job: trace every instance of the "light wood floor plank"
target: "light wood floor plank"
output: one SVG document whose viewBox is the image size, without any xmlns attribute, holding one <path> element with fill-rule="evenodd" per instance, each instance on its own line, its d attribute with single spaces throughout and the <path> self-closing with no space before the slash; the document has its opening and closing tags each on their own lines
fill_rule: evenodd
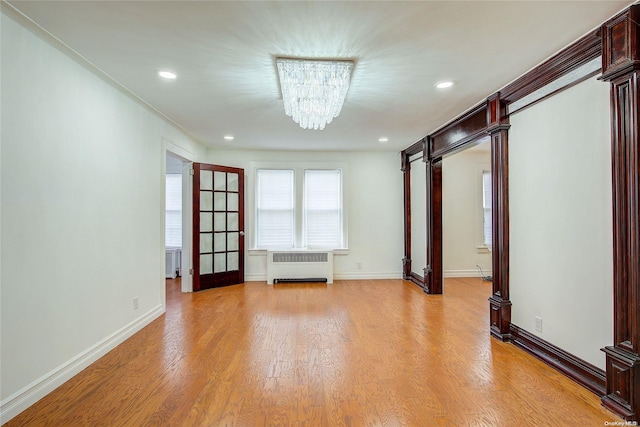
<svg viewBox="0 0 640 427">
<path fill-rule="evenodd" d="M 620 419 L 600 406 L 599 398 L 514 346 L 489 338 L 488 301 L 492 286 L 477 279 L 446 279 L 444 296 L 427 296 L 416 285 L 400 280 L 337 281 L 334 285 L 314 284 L 289 284 L 269 286 L 263 283 L 250 283 L 191 294 L 181 294 L 179 281 L 167 281 L 167 313 L 23 413 L 7 423 L 6 427 L 27 426 L 454 426 L 570 425 L 597 426 Z"/>
</svg>

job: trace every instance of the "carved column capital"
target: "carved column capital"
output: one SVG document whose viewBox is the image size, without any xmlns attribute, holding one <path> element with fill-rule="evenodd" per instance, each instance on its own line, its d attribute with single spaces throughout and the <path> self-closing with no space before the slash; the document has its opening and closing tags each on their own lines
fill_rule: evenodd
<svg viewBox="0 0 640 427">
<path fill-rule="evenodd" d="M 601 79 L 605 81 L 610 81 L 640 68 L 640 24 L 640 5 L 634 5 L 603 24 L 601 28 L 602 46 L 602 74 Z"/>
<path fill-rule="evenodd" d="M 497 131 L 509 128 L 509 120 L 507 112 L 507 106 L 500 96 L 500 92 L 498 92 L 487 98 L 487 133 L 491 134 Z"/>
</svg>

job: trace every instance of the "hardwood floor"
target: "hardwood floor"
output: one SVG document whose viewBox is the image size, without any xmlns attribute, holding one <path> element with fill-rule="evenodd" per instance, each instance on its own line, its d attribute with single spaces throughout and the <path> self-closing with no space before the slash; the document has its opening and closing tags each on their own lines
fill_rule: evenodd
<svg viewBox="0 0 640 427">
<path fill-rule="evenodd" d="M 600 426 L 620 419 L 600 406 L 599 398 L 512 345 L 489 338 L 488 301 L 491 285 L 476 279 L 446 279 L 444 296 L 427 296 L 414 284 L 400 280 L 338 281 L 334 284 L 289 284 L 269 286 L 263 283 L 250 283 L 192 294 L 180 294 L 178 281 L 167 281 L 167 313 L 10 422 L 6 426 L 290 426 L 423 426 L 448 425 L 501 426 L 527 425 L 536 426 Z"/>
</svg>

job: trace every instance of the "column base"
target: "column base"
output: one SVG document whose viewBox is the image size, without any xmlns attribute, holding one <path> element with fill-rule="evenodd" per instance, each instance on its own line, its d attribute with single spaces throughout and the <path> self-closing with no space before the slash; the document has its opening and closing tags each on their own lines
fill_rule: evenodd
<svg viewBox="0 0 640 427">
<path fill-rule="evenodd" d="M 489 298 L 490 306 L 490 332 L 493 337 L 503 341 L 509 341 L 511 337 L 510 332 L 511 309 L 512 303 L 508 300 L 503 300 L 499 294 L 494 294 Z"/>
<path fill-rule="evenodd" d="M 613 346 L 609 346 L 602 349 L 606 356 L 606 395 L 602 397 L 601 401 L 603 406 L 628 421 L 638 421 L 640 409 L 640 355 L 628 351 L 619 347 Z"/>
<path fill-rule="evenodd" d="M 404 257 L 402 260 L 403 266 L 403 279 L 406 280 L 411 280 L 410 274 L 411 266 L 411 262 L 408 258 Z"/>
</svg>

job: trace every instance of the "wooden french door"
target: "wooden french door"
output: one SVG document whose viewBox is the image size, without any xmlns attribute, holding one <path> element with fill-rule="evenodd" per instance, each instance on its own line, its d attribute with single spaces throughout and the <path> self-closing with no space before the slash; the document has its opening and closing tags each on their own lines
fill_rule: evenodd
<svg viewBox="0 0 640 427">
<path fill-rule="evenodd" d="M 194 163 L 193 192 L 193 291 L 244 283 L 244 169 L 199 163 Z"/>
</svg>

